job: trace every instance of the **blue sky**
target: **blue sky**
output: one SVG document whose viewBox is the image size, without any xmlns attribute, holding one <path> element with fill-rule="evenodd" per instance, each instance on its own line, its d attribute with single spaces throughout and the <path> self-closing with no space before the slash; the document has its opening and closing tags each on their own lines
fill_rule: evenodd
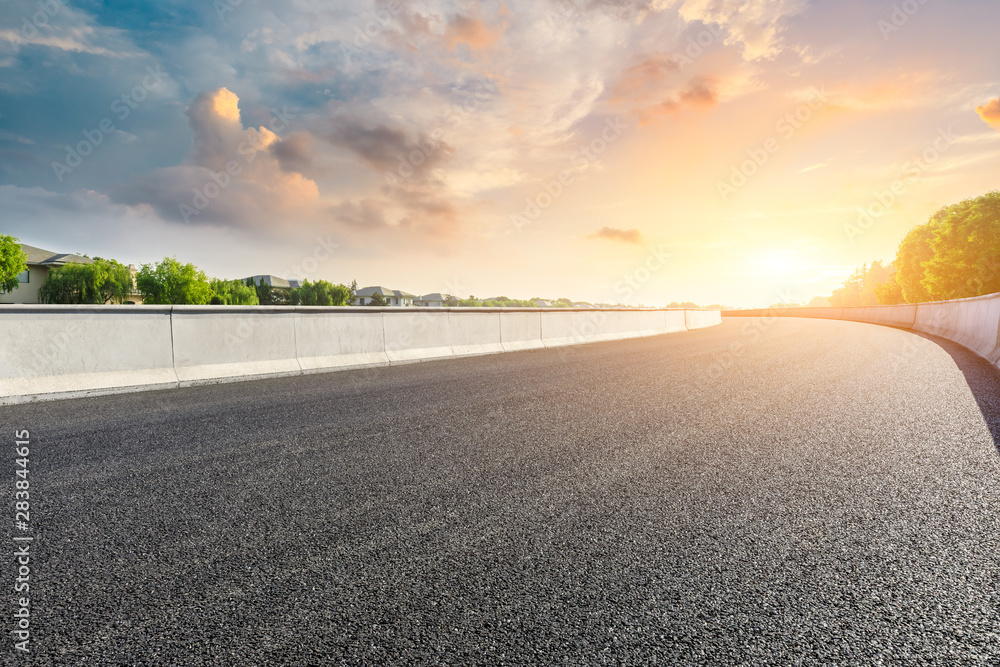
<svg viewBox="0 0 1000 667">
<path fill-rule="evenodd" d="M 860 263 L 891 259 L 902 235 L 941 206 L 995 189 L 1000 168 L 1000 61 L 995 54 L 1000 5 L 993 0 L 843 0 L 712 0 L 481 2 L 238 2 L 8 2 L 0 4 L 0 231 L 52 250 L 106 256 L 137 264 L 175 255 L 223 278 L 262 273 L 388 286 L 413 292 L 557 297 L 659 305 L 678 299 L 752 306 L 827 293 Z"/>
</svg>

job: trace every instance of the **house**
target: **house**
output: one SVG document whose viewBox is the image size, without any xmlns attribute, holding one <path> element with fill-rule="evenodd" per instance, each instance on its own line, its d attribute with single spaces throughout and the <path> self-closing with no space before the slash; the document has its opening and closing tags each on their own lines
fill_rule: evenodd
<svg viewBox="0 0 1000 667">
<path fill-rule="evenodd" d="M 72 263 L 89 264 L 94 261 L 90 258 L 73 254 L 60 254 L 21 243 L 21 248 L 27 256 L 27 269 L 19 277 L 19 286 L 9 293 L 0 294 L 0 303 L 13 304 L 38 304 L 38 291 L 48 276 L 50 269 Z"/>
<path fill-rule="evenodd" d="M 439 293 L 431 293 L 414 298 L 413 305 L 419 307 L 446 307 L 449 300 L 455 298 L 450 295 Z"/>
<path fill-rule="evenodd" d="M 255 285 L 266 284 L 270 285 L 272 289 L 282 290 L 288 292 L 302 287 L 301 281 L 292 279 L 288 280 L 272 275 L 256 275 L 242 280 L 245 284 L 248 280 L 252 280 Z"/>
<path fill-rule="evenodd" d="M 535 299 L 534 302 L 535 306 L 541 308 L 552 308 L 552 303 L 546 300 L 539 299 Z"/>
<path fill-rule="evenodd" d="M 393 290 L 385 288 L 381 286 L 370 286 L 355 290 L 353 294 L 356 298 L 356 304 L 362 306 L 367 305 L 371 302 L 373 295 L 380 294 L 385 300 L 387 305 L 393 307 L 409 307 L 414 305 L 415 295 L 398 290 Z"/>
</svg>

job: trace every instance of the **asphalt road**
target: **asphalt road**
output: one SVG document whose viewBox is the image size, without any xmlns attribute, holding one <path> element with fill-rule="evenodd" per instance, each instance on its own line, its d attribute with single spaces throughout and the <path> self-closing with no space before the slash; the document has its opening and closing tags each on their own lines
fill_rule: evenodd
<svg viewBox="0 0 1000 667">
<path fill-rule="evenodd" d="M 0 408 L 3 484 L 10 491 L 1 539 L 12 545 L 15 429 L 31 433 L 31 659 L 12 650 L 14 561 L 5 558 L 4 664 L 712 664 L 997 664 L 1000 660 L 1000 463 L 996 441 L 1000 384 L 993 369 L 957 347 L 889 328 L 847 322 L 735 319 L 713 329 L 621 342 L 338 373 Z"/>
</svg>

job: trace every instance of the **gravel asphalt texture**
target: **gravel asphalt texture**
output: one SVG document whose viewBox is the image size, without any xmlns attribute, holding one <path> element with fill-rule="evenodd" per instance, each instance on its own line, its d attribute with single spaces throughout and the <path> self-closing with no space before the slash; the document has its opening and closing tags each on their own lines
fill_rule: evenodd
<svg viewBox="0 0 1000 667">
<path fill-rule="evenodd" d="M 12 649 L 14 561 L 5 558 L 4 664 L 135 665 L 399 664 L 1000 665 L 1000 455 L 1000 380 L 991 366 L 953 344 L 891 328 L 840 321 L 731 319 L 711 329 L 626 341 L 280 379 L 0 407 L 3 449 L 0 471 L 10 501 L 1 539 L 13 544 L 14 430 L 31 431 L 32 654 L 29 659 Z"/>
</svg>

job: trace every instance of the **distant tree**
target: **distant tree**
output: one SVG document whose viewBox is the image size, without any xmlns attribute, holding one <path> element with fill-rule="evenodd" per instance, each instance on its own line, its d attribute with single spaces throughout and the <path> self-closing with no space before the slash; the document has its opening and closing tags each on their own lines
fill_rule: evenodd
<svg viewBox="0 0 1000 667">
<path fill-rule="evenodd" d="M 893 275 L 893 278 L 875 286 L 874 291 L 880 305 L 892 305 L 899 304 L 904 302 L 902 288 Z"/>
<path fill-rule="evenodd" d="M 350 294 L 349 299 L 346 305 L 352 306 L 356 305 L 357 299 L 356 292 L 358 288 L 356 279 L 352 279 L 349 289 Z"/>
<path fill-rule="evenodd" d="M 261 278 L 258 284 L 252 277 L 247 279 L 247 285 L 254 289 L 258 300 L 258 305 L 275 305 L 274 300 L 274 291 L 270 283 L 265 278 Z"/>
<path fill-rule="evenodd" d="M 227 280 L 213 279 L 210 283 L 212 294 L 210 303 L 214 305 L 259 305 L 256 290 L 240 280 Z"/>
<path fill-rule="evenodd" d="M 144 264 L 139 271 L 137 277 L 137 285 L 145 303 L 149 304 L 198 305 L 208 304 L 212 297 L 212 288 L 204 272 L 200 270 L 192 264 L 182 264 L 175 258 L 167 258 L 156 264 Z"/>
<path fill-rule="evenodd" d="M 925 265 L 932 259 L 934 252 L 930 244 L 934 234 L 932 223 L 927 223 L 909 231 L 900 244 L 894 264 L 897 270 L 896 278 L 905 302 L 912 303 L 931 301 L 931 296 L 923 282 L 925 275 Z"/>
<path fill-rule="evenodd" d="M 348 304 L 351 296 L 349 288 L 341 284 L 334 285 L 327 281 L 321 280 L 311 283 L 307 280 L 303 284 L 301 288 L 292 292 L 292 303 L 296 305 L 315 306 L 343 306 Z"/>
<path fill-rule="evenodd" d="M 92 304 L 123 303 L 134 290 L 133 277 L 128 267 L 114 260 L 108 260 L 98 257 L 91 264 L 73 263 L 51 268 L 45 281 L 39 289 L 38 298 L 41 303 L 60 304 Z"/>
<path fill-rule="evenodd" d="M 444 302 L 444 307 L 457 307 L 459 304 L 459 300 L 454 296 L 450 295 L 446 295 Z"/>
<path fill-rule="evenodd" d="M 389 304 L 381 293 L 375 292 L 369 297 L 369 301 L 367 305 L 372 306 L 381 306 L 383 307 Z"/>
<path fill-rule="evenodd" d="M 857 306 L 861 305 L 863 288 L 866 274 L 868 270 L 865 264 L 862 268 L 856 269 L 840 288 L 834 290 L 830 298 L 831 305 L 835 307 L 844 307 Z"/>
<path fill-rule="evenodd" d="M 27 256 L 23 251 L 18 239 L 7 235 L 0 235 L 0 293 L 11 292 L 19 287 L 19 275 L 27 269 Z"/>
</svg>

